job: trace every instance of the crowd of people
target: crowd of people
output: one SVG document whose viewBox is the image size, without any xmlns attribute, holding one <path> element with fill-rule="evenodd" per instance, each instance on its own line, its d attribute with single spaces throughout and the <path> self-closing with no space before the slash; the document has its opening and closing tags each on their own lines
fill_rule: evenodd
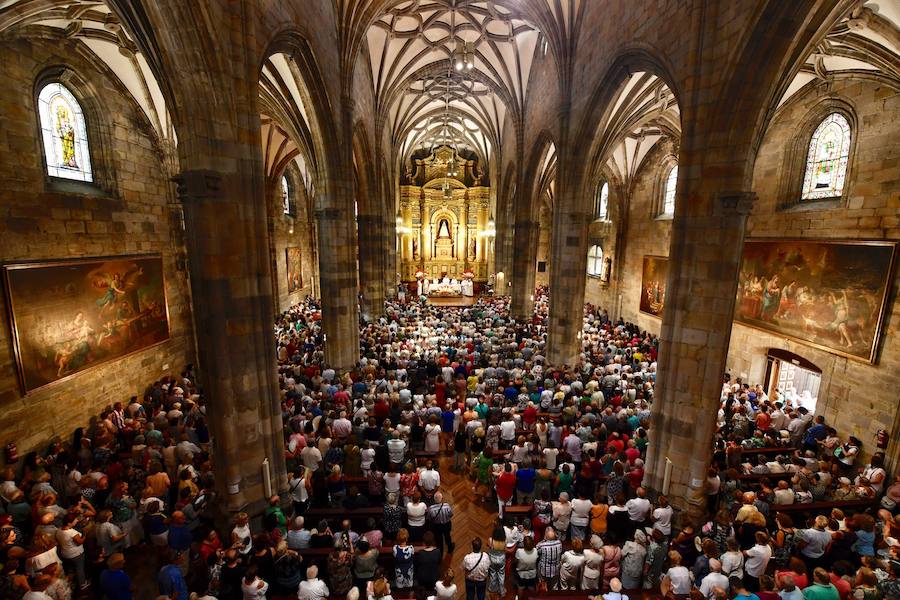
<svg viewBox="0 0 900 600">
<path fill-rule="evenodd" d="M 709 519 L 704 525 L 675 527 L 678 517 L 666 497 L 644 489 L 644 462 L 650 441 L 658 340 L 632 323 L 611 320 L 605 311 L 585 305 L 582 357 L 573 365 L 550 365 L 545 357 L 549 295 L 538 289 L 533 317 L 525 322 L 511 319 L 506 298 L 481 297 L 472 307 L 433 306 L 422 300 L 387 301 L 385 315 L 360 325 L 360 362 L 346 373 L 326 364 L 319 306 L 311 298 L 280 315 L 274 323 L 289 487 L 271 498 L 262 516 L 218 514 L 206 419 L 207 405 L 192 368 L 154 383 L 141 398 L 112 405 L 68 443 L 59 442 L 7 469 L 1 484 L 0 597 L 63 600 L 79 596 L 131 600 L 136 585 L 126 567 L 126 556 L 152 557 L 156 567 L 155 591 L 168 598 L 264 599 L 269 598 L 389 600 L 394 597 L 497 599 L 523 591 L 564 590 L 615 600 L 651 593 L 673 598 L 737 598 L 741 600 L 899 599 L 900 477 L 890 484 L 879 452 L 862 465 L 862 442 L 854 437 L 842 440 L 835 429 L 802 407 L 726 376 L 706 491 Z M 456 508 L 446 482 L 468 477 L 477 499 L 498 518 L 483 526 L 490 536 L 461 539 L 452 529 Z M 853 507 L 818 510 L 814 502 L 864 501 Z M 450 559 L 457 545 L 471 550 L 456 564 Z M 813 504 L 809 512 L 783 509 L 792 504 Z"/>
</svg>

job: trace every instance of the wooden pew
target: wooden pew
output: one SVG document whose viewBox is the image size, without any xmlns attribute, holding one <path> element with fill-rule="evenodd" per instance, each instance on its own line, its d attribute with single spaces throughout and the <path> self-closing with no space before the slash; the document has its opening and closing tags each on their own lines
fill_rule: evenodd
<svg viewBox="0 0 900 600">
<path fill-rule="evenodd" d="M 797 514 L 809 513 L 822 514 L 829 514 L 831 510 L 836 508 L 845 511 L 860 512 L 876 505 L 877 499 L 855 499 L 857 500 L 837 501 L 827 501 L 802 504 L 795 503 L 788 505 L 782 505 L 770 504 L 770 511 Z"/>
<path fill-rule="evenodd" d="M 334 529 L 340 529 L 340 522 L 344 519 L 350 519 L 352 524 L 356 530 L 365 526 L 368 519 L 373 518 L 380 520 L 383 515 L 383 506 L 379 505 L 377 506 L 349 510 L 341 507 L 330 507 L 324 508 L 318 507 L 310 508 L 304 516 L 305 521 L 308 527 L 315 528 L 322 519 L 328 520 L 330 526 Z"/>
</svg>

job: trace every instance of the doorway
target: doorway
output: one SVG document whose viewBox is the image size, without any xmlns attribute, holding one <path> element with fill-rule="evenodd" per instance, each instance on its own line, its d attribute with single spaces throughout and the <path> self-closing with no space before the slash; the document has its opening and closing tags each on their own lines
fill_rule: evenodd
<svg viewBox="0 0 900 600">
<path fill-rule="evenodd" d="M 819 390 L 821 383 L 821 370 L 814 364 L 800 356 L 784 350 L 771 348 L 767 354 L 767 365 L 766 384 L 767 394 L 771 397 L 776 390 L 779 397 L 784 401 L 786 406 L 805 407 L 810 413 L 815 414 Z"/>
</svg>

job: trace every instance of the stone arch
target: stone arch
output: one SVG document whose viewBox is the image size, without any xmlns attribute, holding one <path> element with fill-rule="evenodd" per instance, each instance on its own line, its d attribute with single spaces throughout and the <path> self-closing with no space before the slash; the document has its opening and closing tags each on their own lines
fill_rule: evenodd
<svg viewBox="0 0 900 600">
<path fill-rule="evenodd" d="M 589 167 L 582 180 L 575 180 L 577 194 L 582 198 L 593 198 L 591 193 L 603 170 L 609 171 L 607 163 L 611 153 L 629 131 L 629 127 L 640 126 L 639 122 L 629 119 L 622 123 L 616 122 L 613 129 L 606 128 L 616 109 L 616 100 L 633 75 L 645 73 L 660 80 L 673 96 L 679 116 L 683 93 L 672 74 L 673 70 L 664 55 L 648 45 L 639 45 L 623 49 L 611 62 L 595 88 L 588 105 L 592 107 L 585 115 L 574 141 L 574 147 L 588 147 Z M 656 122 L 664 137 L 680 138 L 680 129 L 670 122 Z M 619 189 L 626 198 L 630 195 L 634 178 L 626 175 L 618 178 L 621 184 Z M 639 163 L 635 168 L 633 175 L 642 167 Z M 650 153 L 657 140 L 646 152 Z M 579 174 L 577 168 L 573 174 Z"/>
<path fill-rule="evenodd" d="M 544 170 L 551 148 L 554 154 L 552 167 L 555 175 L 556 165 L 556 158 L 559 148 L 553 135 L 547 130 L 543 130 L 538 135 L 524 167 L 521 171 L 523 180 L 518 196 L 521 197 L 523 193 L 527 194 L 525 210 L 527 215 L 535 215 L 539 205 L 539 197 L 541 193 L 549 184 L 549 180 L 544 179 Z M 516 208 L 520 210 L 523 208 L 521 199 Z"/>
<path fill-rule="evenodd" d="M 290 56 L 300 78 L 296 86 L 305 109 L 305 115 L 309 122 L 305 124 L 308 131 L 301 130 L 301 134 L 308 134 L 311 146 L 308 158 L 313 163 L 317 189 L 322 193 L 327 194 L 339 160 L 325 140 L 337 141 L 338 133 L 331 109 L 331 105 L 320 69 L 312 48 L 302 31 L 294 27 L 286 27 L 275 33 L 267 45 L 258 64 L 258 72 L 262 72 L 266 59 L 278 53 Z"/>
</svg>

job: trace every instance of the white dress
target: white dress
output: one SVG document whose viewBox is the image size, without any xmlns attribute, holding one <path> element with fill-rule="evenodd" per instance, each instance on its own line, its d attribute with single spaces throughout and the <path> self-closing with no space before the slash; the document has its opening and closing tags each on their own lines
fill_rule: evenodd
<svg viewBox="0 0 900 600">
<path fill-rule="evenodd" d="M 440 442 L 440 436 L 441 428 L 439 424 L 430 423 L 425 426 L 425 443 L 424 448 L 426 452 L 436 452 L 439 450 Z"/>
</svg>

